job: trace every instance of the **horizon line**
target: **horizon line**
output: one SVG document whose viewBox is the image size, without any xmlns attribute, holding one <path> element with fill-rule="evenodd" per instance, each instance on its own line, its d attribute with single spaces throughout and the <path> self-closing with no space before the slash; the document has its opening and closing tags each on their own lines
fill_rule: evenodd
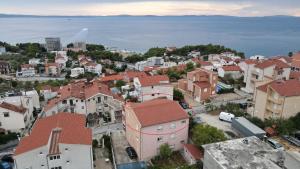
<svg viewBox="0 0 300 169">
<path fill-rule="evenodd" d="M 46 15 L 28 14 L 18 14 L 0 13 L 0 17 L 3 16 L 9 16 L 14 17 L 12 16 L 31 17 L 105 17 L 116 16 L 141 17 L 149 16 L 156 17 L 177 17 L 194 16 L 204 16 L 208 17 L 212 16 L 227 17 L 232 17 L 249 18 L 253 18 L 258 17 L 256 18 L 269 17 L 289 17 L 300 18 L 300 16 L 288 15 L 274 15 L 256 16 L 244 16 L 226 15 L 131 15 L 127 14 L 111 15 Z"/>
</svg>

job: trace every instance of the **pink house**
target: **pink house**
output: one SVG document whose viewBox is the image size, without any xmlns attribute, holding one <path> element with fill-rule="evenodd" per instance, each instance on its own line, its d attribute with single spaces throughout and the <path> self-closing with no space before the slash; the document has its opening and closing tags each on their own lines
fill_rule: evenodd
<svg viewBox="0 0 300 169">
<path fill-rule="evenodd" d="M 159 149 L 161 145 L 165 144 L 169 144 L 171 148 L 175 151 L 183 149 L 183 144 L 187 143 L 188 135 L 189 118 L 187 114 L 181 107 L 177 102 L 171 100 L 165 99 L 153 99 L 155 100 L 146 101 L 142 103 L 127 103 L 125 106 L 125 122 L 126 138 L 130 145 L 134 148 L 138 155 L 139 160 L 149 160 L 155 156 L 159 154 Z"/>
</svg>

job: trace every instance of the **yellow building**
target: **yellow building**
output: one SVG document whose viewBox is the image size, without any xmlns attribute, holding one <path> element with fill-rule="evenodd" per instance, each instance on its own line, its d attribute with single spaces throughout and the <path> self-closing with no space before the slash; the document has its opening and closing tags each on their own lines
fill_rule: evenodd
<svg viewBox="0 0 300 169">
<path fill-rule="evenodd" d="M 288 118 L 296 115 L 300 110 L 300 81 L 295 79 L 291 80 L 286 81 L 282 80 L 277 80 L 273 81 L 261 86 L 257 87 L 255 91 L 254 98 L 255 106 L 253 112 L 253 116 L 257 117 L 263 120 L 269 118 Z"/>
</svg>

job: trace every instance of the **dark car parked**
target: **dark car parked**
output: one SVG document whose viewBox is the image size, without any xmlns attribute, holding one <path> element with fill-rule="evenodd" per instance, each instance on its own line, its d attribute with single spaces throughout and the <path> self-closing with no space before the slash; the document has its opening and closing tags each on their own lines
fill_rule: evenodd
<svg viewBox="0 0 300 169">
<path fill-rule="evenodd" d="M 179 103 L 183 109 L 188 109 L 189 108 L 188 104 L 182 101 L 180 102 Z"/>
<path fill-rule="evenodd" d="M 131 160 L 132 159 L 136 159 L 137 158 L 137 154 L 133 147 L 127 147 L 126 150 L 127 153 Z"/>
</svg>

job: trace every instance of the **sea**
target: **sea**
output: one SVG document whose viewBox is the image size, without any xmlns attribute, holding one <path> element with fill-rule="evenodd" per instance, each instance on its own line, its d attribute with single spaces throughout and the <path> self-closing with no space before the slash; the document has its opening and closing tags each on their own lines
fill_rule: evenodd
<svg viewBox="0 0 300 169">
<path fill-rule="evenodd" d="M 209 44 L 208 43 L 223 45 L 245 53 L 247 57 L 254 55 L 263 55 L 268 57 L 279 55 L 287 55 L 289 52 L 300 51 L 300 18 L 287 16 L 251 17 L 211 16 L 83 16 L 76 16 L 70 17 L 64 16 L 56 17 L 50 16 L 46 17 L 34 16 L 0 16 L 0 41 L 4 41 L 9 43 L 32 42 L 37 42 L 44 43 L 44 37 L 60 37 L 64 45 L 76 40 L 83 40 L 92 43 L 102 44 L 106 46 L 114 49 L 134 51 L 143 53 L 152 47 L 165 47 L 172 46 L 181 47 L 185 45 Z"/>
</svg>

